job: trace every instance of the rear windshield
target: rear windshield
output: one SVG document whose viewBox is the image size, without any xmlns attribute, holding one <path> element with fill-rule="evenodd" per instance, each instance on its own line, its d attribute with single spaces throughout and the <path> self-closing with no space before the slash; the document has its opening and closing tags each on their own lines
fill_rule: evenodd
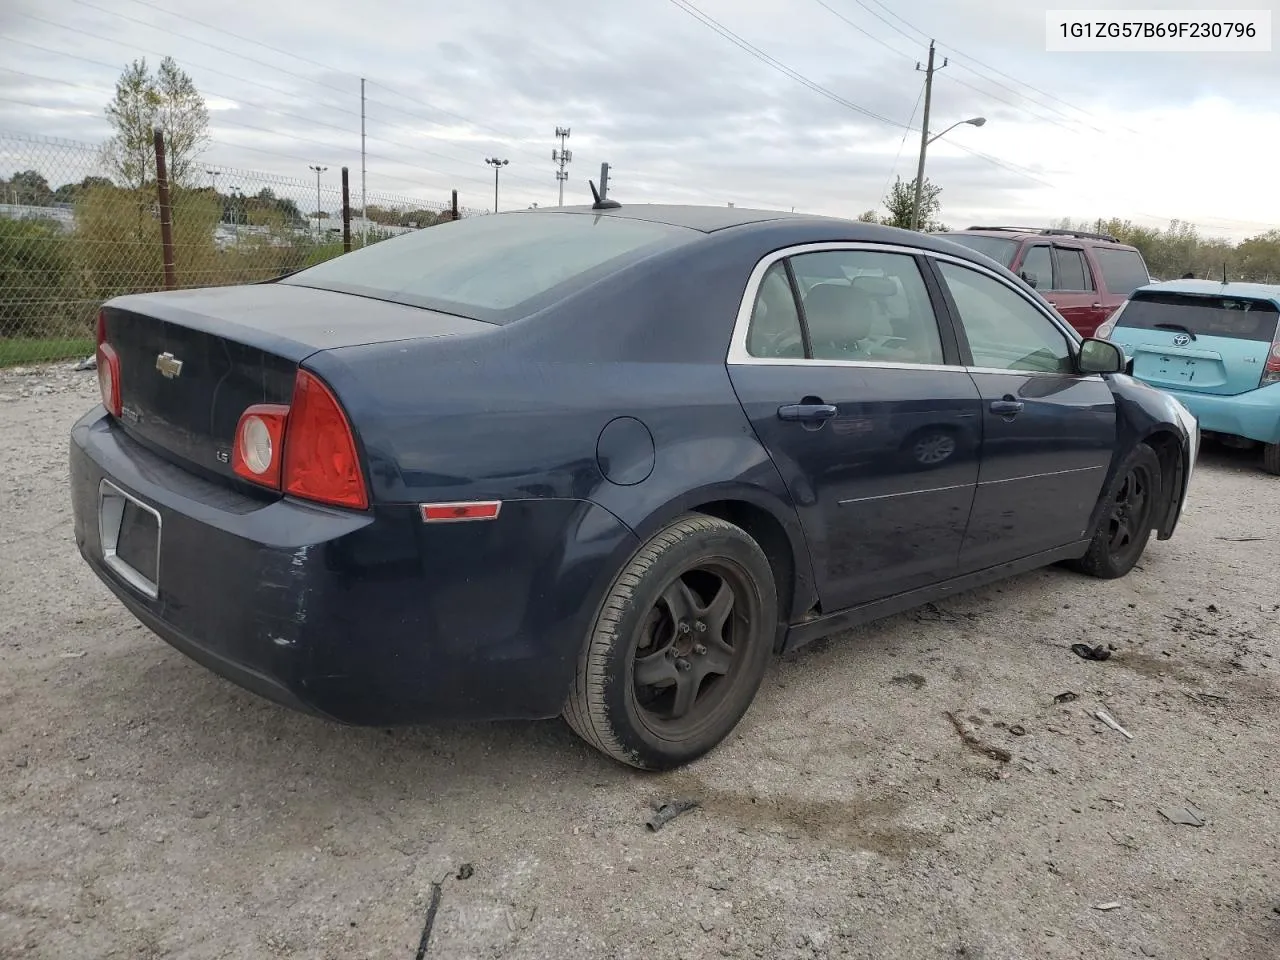
<svg viewBox="0 0 1280 960">
<path fill-rule="evenodd" d="M 698 232 L 682 227 L 612 216 L 524 212 L 501 215 L 477 216 L 418 230 L 318 264 L 279 282 L 335 291 L 417 306 L 501 324 L 529 314 L 626 265 L 658 251 L 674 247 L 700 236 Z"/>
<path fill-rule="evenodd" d="M 1145 286 L 1151 282 L 1149 271 L 1140 253 L 1135 250 L 1114 249 L 1098 246 L 1093 247 L 1094 255 L 1102 271 L 1107 292 L 1126 297 L 1139 287 Z"/>
<path fill-rule="evenodd" d="M 957 233 L 943 233 L 937 235 L 961 244 L 994 260 L 1007 268 L 1011 263 L 1017 248 L 1017 243 L 1011 239 L 980 235 Z"/>
<path fill-rule="evenodd" d="M 1142 329 L 1158 329 L 1176 333 L 1271 342 L 1276 333 L 1280 310 L 1273 302 L 1258 300 L 1144 291 L 1135 295 L 1125 307 L 1117 322 L 1120 327 Z"/>
</svg>

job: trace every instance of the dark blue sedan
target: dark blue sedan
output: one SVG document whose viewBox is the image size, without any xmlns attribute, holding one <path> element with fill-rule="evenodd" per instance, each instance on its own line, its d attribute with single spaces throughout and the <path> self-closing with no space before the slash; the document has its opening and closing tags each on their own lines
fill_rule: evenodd
<svg viewBox="0 0 1280 960">
<path fill-rule="evenodd" d="M 637 768 L 666 769 L 706 753 L 732 730 L 751 703 L 771 656 L 843 628 L 1058 561 L 1098 578 L 1125 575 L 1151 537 L 1170 538 L 1180 516 L 1198 445 L 1197 422 L 1173 399 L 1131 379 L 1114 344 L 1080 338 L 1031 287 L 980 254 L 938 238 L 843 220 L 724 208 L 638 206 L 541 210 L 464 219 L 396 238 L 265 284 L 124 296 L 106 303 L 97 322 L 101 402 L 73 427 L 69 457 L 76 538 L 83 557 L 132 613 L 172 645 L 235 683 L 277 701 L 349 724 L 563 716 L 591 745 Z"/>
</svg>

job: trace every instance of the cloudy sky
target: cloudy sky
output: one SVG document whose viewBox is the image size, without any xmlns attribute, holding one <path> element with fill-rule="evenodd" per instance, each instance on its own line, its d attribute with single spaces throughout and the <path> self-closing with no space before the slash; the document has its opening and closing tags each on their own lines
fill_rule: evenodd
<svg viewBox="0 0 1280 960">
<path fill-rule="evenodd" d="M 308 164 L 324 164 L 327 188 L 345 163 L 360 190 L 360 77 L 367 78 L 367 182 L 371 202 L 380 194 L 443 200 L 456 187 L 465 206 L 491 206 L 493 178 L 485 157 L 503 157 L 501 207 L 555 204 L 554 127 L 571 127 L 568 201 L 582 202 L 603 160 L 612 163 L 611 195 L 621 200 L 738 204 L 853 216 L 880 203 L 894 175 L 914 176 L 923 74 L 915 70 L 933 36 L 950 63 L 935 79 L 931 130 L 980 114 L 984 127 L 961 126 L 930 147 L 928 176 L 943 188 L 943 219 L 952 225 L 1118 216 L 1161 227 L 1173 218 L 1195 222 L 1203 232 L 1237 238 L 1280 227 L 1280 194 L 1273 175 L 1280 150 L 1280 54 L 1046 54 L 1045 8 L 1129 8 L 1125 0 L 558 0 L 381 0 L 340 4 L 329 0 L 4 0 L 0 5 L 0 177 L 18 166 L 43 165 L 51 182 L 77 178 L 75 150 L 19 139 L 34 136 L 98 143 L 110 134 L 102 112 L 121 68 L 132 58 L 172 55 L 192 76 L 210 105 L 212 142 L 206 165 L 266 173 L 301 192 L 314 182 Z M 228 172 L 222 190 L 238 176 L 248 190 L 258 179 Z"/>
</svg>

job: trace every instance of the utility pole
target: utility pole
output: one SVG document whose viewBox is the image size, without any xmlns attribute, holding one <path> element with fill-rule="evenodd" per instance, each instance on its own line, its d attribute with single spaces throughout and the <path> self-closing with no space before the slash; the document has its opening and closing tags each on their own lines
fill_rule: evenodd
<svg viewBox="0 0 1280 960">
<path fill-rule="evenodd" d="M 509 159 L 501 159 L 494 157 L 486 158 L 486 163 L 494 166 L 495 186 L 494 213 L 498 212 L 499 172 L 501 167 L 509 163 Z"/>
<path fill-rule="evenodd" d="M 558 163 L 559 168 L 556 173 L 556 178 L 559 184 L 559 195 L 558 206 L 563 206 L 564 185 L 568 178 L 566 166 L 572 159 L 572 152 L 565 148 L 565 142 L 570 135 L 570 129 L 557 126 L 555 132 L 555 136 L 560 139 L 560 146 L 558 150 L 553 148 L 552 157 L 553 161 Z"/>
<path fill-rule="evenodd" d="M 361 81 L 361 238 L 362 246 L 367 245 L 367 231 L 368 219 L 366 209 L 366 134 L 365 130 L 366 104 L 365 90 L 366 80 L 362 76 Z"/>
<path fill-rule="evenodd" d="M 932 82 L 936 70 L 947 66 L 949 60 L 945 57 L 941 67 L 935 67 L 935 47 L 933 39 L 929 45 L 926 73 L 921 142 L 915 186 L 911 225 L 911 229 L 920 230 L 920 214 L 926 153 L 929 141 L 929 123 L 931 103 Z M 920 65 L 917 61 L 916 70 L 920 71 Z"/>
<path fill-rule="evenodd" d="M 321 173 L 327 170 L 327 167 L 323 167 L 318 165 L 309 165 L 309 169 L 316 171 L 317 191 L 316 218 L 316 236 L 318 241 L 320 235 L 321 194 Z"/>
</svg>

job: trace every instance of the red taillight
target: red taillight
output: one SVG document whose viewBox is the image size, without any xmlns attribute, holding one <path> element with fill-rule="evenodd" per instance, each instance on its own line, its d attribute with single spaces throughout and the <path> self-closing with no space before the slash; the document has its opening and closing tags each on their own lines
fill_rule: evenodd
<svg viewBox="0 0 1280 960">
<path fill-rule="evenodd" d="M 290 410 L 289 406 L 272 404 L 258 404 L 247 408 L 241 416 L 237 427 L 232 459 L 234 474 L 251 481 L 277 490 L 280 486 L 285 431 Z"/>
<path fill-rule="evenodd" d="M 112 416 L 119 418 L 122 414 L 119 358 L 112 346 L 107 341 L 105 312 L 100 311 L 97 318 L 96 331 L 96 364 L 101 396 L 103 405 Z"/>
<path fill-rule="evenodd" d="M 298 369 L 285 434 L 282 485 L 283 492 L 320 502 L 359 509 L 368 508 L 368 498 L 351 427 L 339 403 L 325 384 L 312 373 Z"/>
<path fill-rule="evenodd" d="M 1267 356 L 1260 382 L 1260 386 L 1276 383 L 1280 383 L 1280 325 L 1279 323 Z"/>
</svg>

